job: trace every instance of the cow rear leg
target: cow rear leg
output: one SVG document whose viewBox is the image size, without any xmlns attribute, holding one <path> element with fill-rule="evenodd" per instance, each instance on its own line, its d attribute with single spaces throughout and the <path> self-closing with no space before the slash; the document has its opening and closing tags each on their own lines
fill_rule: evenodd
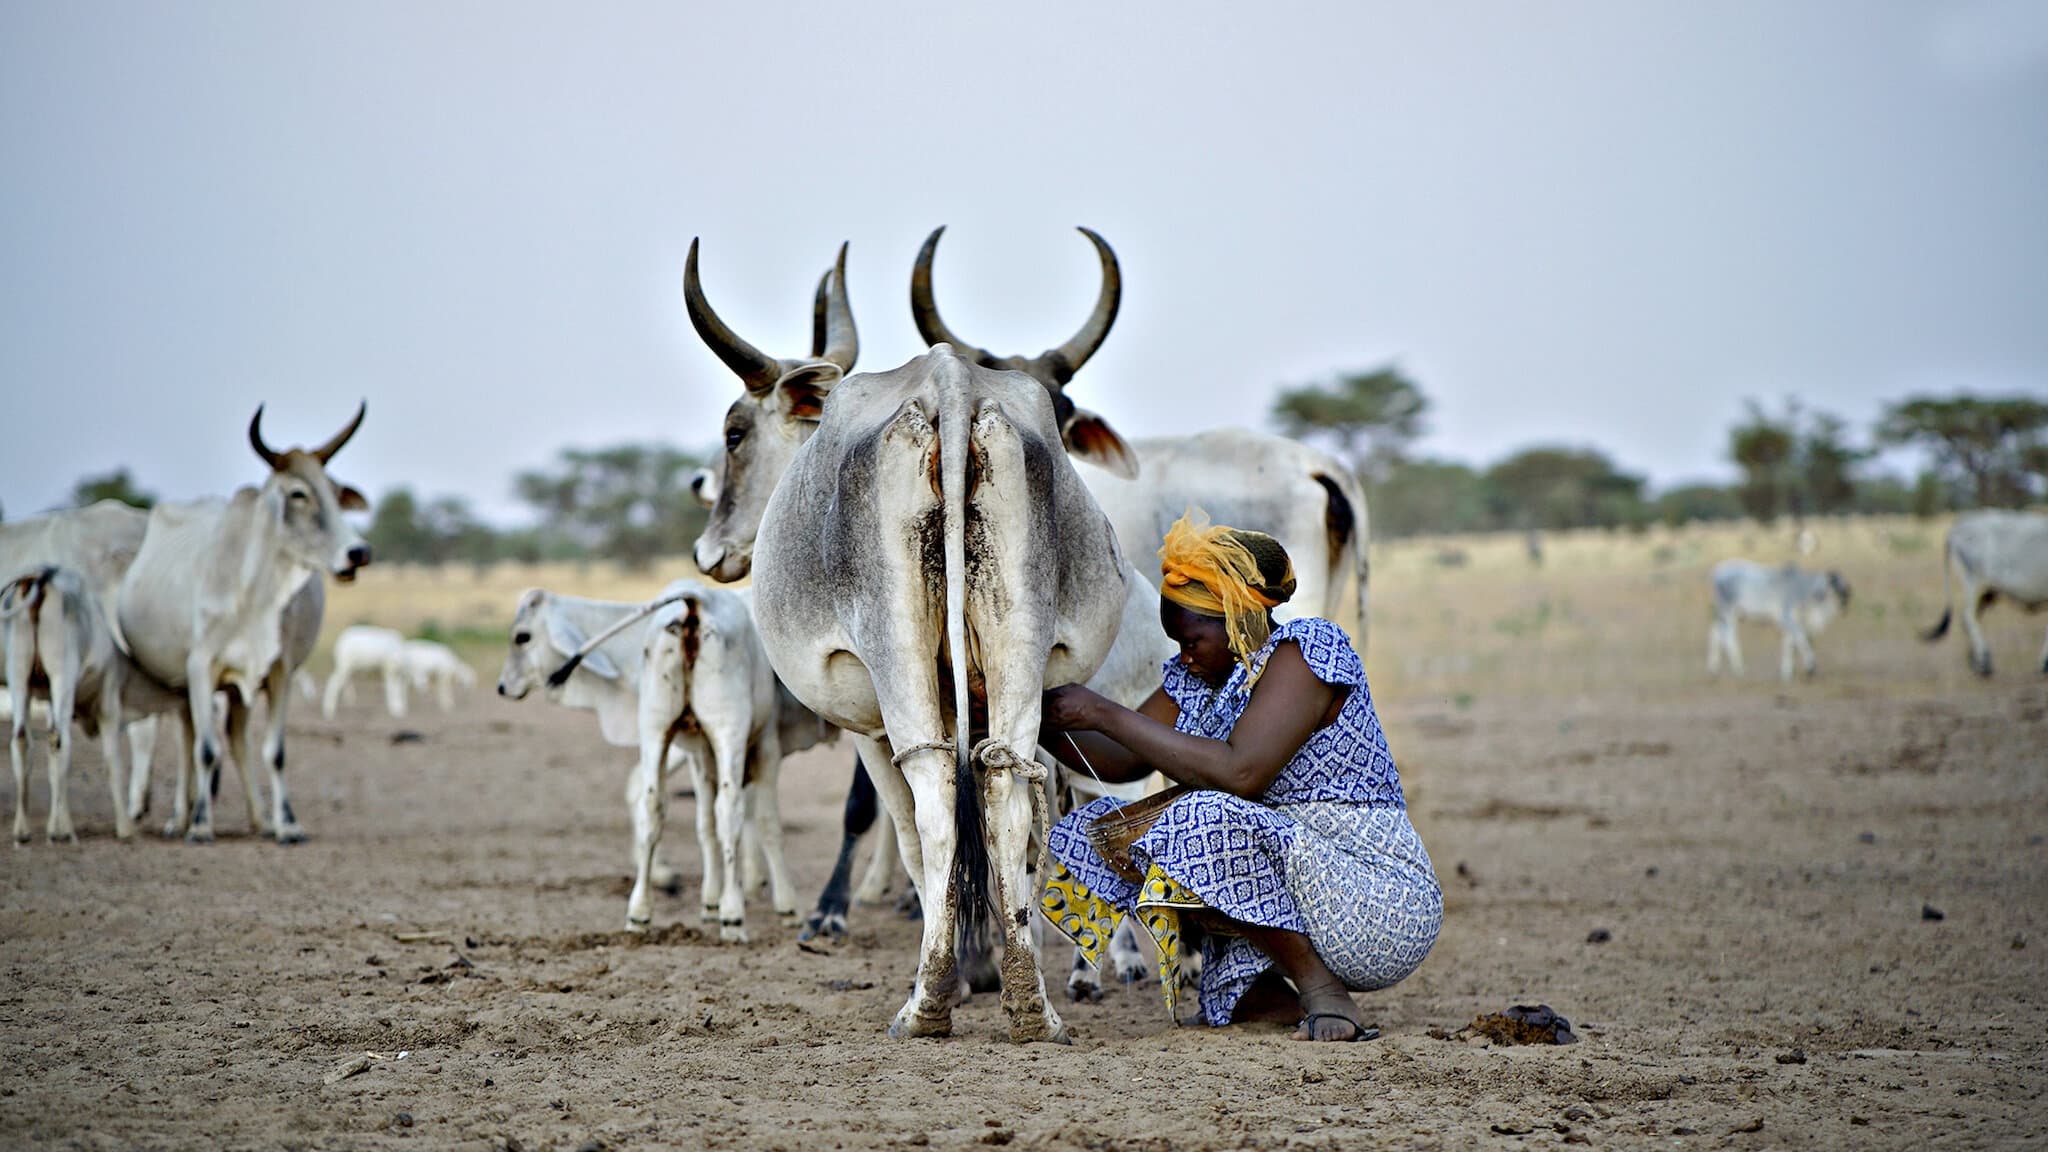
<svg viewBox="0 0 2048 1152">
<path fill-rule="evenodd" d="M 718 789 L 709 756 L 700 748 L 689 757 L 695 795 L 695 820 L 701 867 L 699 905 L 699 921 L 705 923 L 716 923 L 718 916 L 718 895 L 723 885 L 722 858 L 717 845 L 715 821 L 715 805 Z"/>
<path fill-rule="evenodd" d="M 1970 661 L 1972 669 L 1981 677 L 1988 678 L 1993 674 L 1992 652 L 1981 626 L 1981 614 L 1996 598 L 1995 592 L 1979 592 L 1966 575 L 1963 586 L 1965 609 L 1962 616 L 1970 647 Z"/>
<path fill-rule="evenodd" d="M 853 776 L 842 814 L 842 841 L 834 867 L 812 913 L 807 917 L 799 934 L 799 940 L 810 940 L 822 934 L 838 941 L 846 936 L 853 861 L 859 838 L 874 825 L 878 801 L 872 781 L 856 754 Z"/>
<path fill-rule="evenodd" d="M 794 927 L 798 921 L 795 889 L 787 863 L 779 798 L 780 753 L 778 748 L 757 748 L 754 752 L 755 767 L 750 773 L 748 808 L 750 826 L 754 827 L 767 870 L 771 905 L 783 927 Z M 769 740 L 775 739 L 771 730 Z"/>
<path fill-rule="evenodd" d="M 66 683 L 52 683 L 49 741 L 46 764 L 50 796 L 49 810 L 46 820 L 46 837 L 50 842 L 67 841 L 76 844 L 78 840 L 69 807 L 68 796 L 72 742 L 72 720 L 76 680 L 74 674 L 65 676 Z"/>
<path fill-rule="evenodd" d="M 13 710 L 10 720 L 10 757 L 15 793 L 13 824 L 13 839 L 16 844 L 27 844 L 31 838 L 27 809 L 28 703 L 26 696 L 27 672 L 9 669 L 9 688 Z"/>
<path fill-rule="evenodd" d="M 212 820 L 215 784 L 223 756 L 223 738 L 217 729 L 210 657 L 196 653 L 188 664 L 188 696 L 193 727 L 190 820 L 183 837 L 189 844 L 210 844 L 215 838 Z"/>
<path fill-rule="evenodd" d="M 630 931 L 644 931 L 651 923 L 651 889 L 653 868 L 665 819 L 666 789 L 662 767 L 666 759 L 666 742 L 651 764 L 644 755 L 632 775 L 633 792 L 631 808 L 635 842 L 636 878 L 629 897 L 626 928 Z"/>
<path fill-rule="evenodd" d="M 237 692 L 230 695 L 227 716 L 228 746 L 232 751 L 242 781 L 251 835 L 261 838 L 268 834 L 268 824 L 263 815 L 263 802 L 259 792 L 257 773 L 260 769 L 252 737 L 253 703 Z"/>
<path fill-rule="evenodd" d="M 718 904 L 718 915 L 721 941 L 744 944 L 749 938 L 744 919 L 743 859 L 742 846 L 747 805 L 745 778 L 745 735 L 743 731 L 736 737 L 728 733 L 711 734 L 712 753 L 716 763 L 717 792 L 714 807 L 717 841 L 724 873 Z"/>
<path fill-rule="evenodd" d="M 1037 902 L 1034 889 L 1027 879 L 1026 865 L 1038 806 L 1051 800 L 1039 796 L 1045 768 L 996 740 L 987 740 L 975 752 L 983 773 L 980 783 L 987 840 L 995 874 L 995 894 L 1002 931 L 1001 997 L 1009 1022 L 1011 1039 L 1016 1042 L 1044 1041 L 1071 1043 L 1067 1030 L 1045 994 L 1043 978 L 1037 964 L 1030 929 Z"/>
<path fill-rule="evenodd" d="M 2048 634 L 2044 634 L 2044 643 L 2041 655 L 2040 664 L 2040 670 L 2042 674 L 2048 675 Z"/>
<path fill-rule="evenodd" d="M 127 788 L 126 811 L 131 821 L 140 821 L 148 812 L 150 805 L 150 780 L 157 740 L 158 717 L 149 717 L 129 724 L 126 729 L 130 765 Z"/>
</svg>

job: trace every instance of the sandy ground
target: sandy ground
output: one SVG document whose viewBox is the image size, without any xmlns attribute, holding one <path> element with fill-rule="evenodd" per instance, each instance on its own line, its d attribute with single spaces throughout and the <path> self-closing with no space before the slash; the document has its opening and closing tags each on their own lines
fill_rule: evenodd
<svg viewBox="0 0 2048 1152">
<path fill-rule="evenodd" d="M 802 950 L 757 902 L 750 945 L 721 945 L 697 931 L 691 891 L 657 903 L 657 931 L 644 941 L 621 933 L 628 872 L 623 753 L 598 747 L 588 717 L 485 698 L 405 722 L 425 739 L 394 744 L 395 724 L 368 706 L 293 722 L 297 809 L 314 839 L 293 849 L 247 839 L 233 780 L 223 789 L 220 844 L 115 843 L 99 758 L 83 754 L 72 789 L 85 843 L 0 850 L 0 1145 L 87 1148 L 834 1148 L 1003 1146 L 1030 1148 L 2012 1146 L 2048 1139 L 2048 692 L 2037 679 L 2009 672 L 1998 681 L 1912 700 L 1838 687 L 1824 696 L 1756 682 L 1708 689 L 1681 706 L 1587 697 L 1568 706 L 1487 700 L 1445 712 L 1390 703 L 1385 717 L 1449 900 L 1445 932 L 1425 967 L 1398 988 L 1360 998 L 1384 1039 L 1311 1048 L 1277 1027 L 1173 1028 L 1151 985 L 1113 988 L 1103 1004 L 1060 1005 L 1076 1044 L 1012 1046 L 993 995 L 960 1008 L 951 1040 L 890 1042 L 881 1033 L 913 977 L 916 928 L 884 909 L 859 909 L 853 938 L 825 955 Z M 794 864 L 807 900 L 830 866 L 850 753 L 832 748 L 794 759 L 784 775 Z M 1505 1048 L 1439 1036 L 1511 1003 L 1549 1003 L 1579 1027 L 1576 1046 Z M 691 801 L 670 808 L 668 857 L 695 876 Z M 410 1054 L 330 1085 L 325 1074 L 363 1051 Z M 39 781 L 30 790 L 37 832 L 47 798 Z M 156 824 L 168 808 L 168 781 L 158 774 Z"/>
</svg>

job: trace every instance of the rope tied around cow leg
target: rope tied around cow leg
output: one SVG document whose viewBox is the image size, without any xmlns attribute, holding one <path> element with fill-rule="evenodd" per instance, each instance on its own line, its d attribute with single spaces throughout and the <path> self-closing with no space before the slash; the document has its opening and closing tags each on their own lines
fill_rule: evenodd
<svg viewBox="0 0 2048 1152">
<path fill-rule="evenodd" d="M 972 760 L 986 768 L 990 773 L 1007 772 L 1014 774 L 1029 787 L 1033 818 L 1039 833 L 1039 852 L 1035 867 L 1037 875 L 1044 877 L 1049 858 L 1050 808 L 1051 802 L 1049 773 L 1045 766 L 1032 759 L 1019 756 L 1003 742 L 992 737 L 981 740 L 973 749 Z"/>
<path fill-rule="evenodd" d="M 942 741 L 925 741 L 895 752 L 892 756 L 892 764 L 900 768 L 905 759 L 920 753 L 930 751 L 955 752 L 954 743 Z"/>
</svg>

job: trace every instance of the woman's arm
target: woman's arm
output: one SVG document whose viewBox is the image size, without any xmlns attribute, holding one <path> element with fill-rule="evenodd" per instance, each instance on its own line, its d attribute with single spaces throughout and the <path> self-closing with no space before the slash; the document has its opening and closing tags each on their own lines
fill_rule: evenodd
<svg viewBox="0 0 2048 1152">
<path fill-rule="evenodd" d="M 1316 677 L 1293 641 L 1284 641 L 1275 648 L 1229 740 L 1219 740 L 1183 734 L 1149 716 L 1126 709 L 1091 693 L 1092 699 L 1078 699 L 1074 727 L 1088 727 L 1127 749 L 1135 758 L 1182 784 L 1223 791 L 1252 800 L 1263 794 L 1298 749 L 1324 723 L 1339 690 Z"/>
<path fill-rule="evenodd" d="M 1107 784 L 1133 783 L 1151 774 L 1155 769 L 1122 745 L 1078 722 L 1099 708 L 1120 708 L 1116 703 L 1083 686 L 1069 685 L 1046 692 L 1042 723 L 1041 744 L 1076 772 L 1089 775 Z M 1179 716 L 1178 706 L 1162 688 L 1156 689 L 1140 706 L 1137 713 L 1172 728 Z"/>
</svg>

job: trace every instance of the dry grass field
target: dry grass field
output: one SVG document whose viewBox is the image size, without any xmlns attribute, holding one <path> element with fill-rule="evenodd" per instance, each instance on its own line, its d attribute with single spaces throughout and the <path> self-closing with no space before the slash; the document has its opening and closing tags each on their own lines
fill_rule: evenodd
<svg viewBox="0 0 2048 1152">
<path fill-rule="evenodd" d="M 683 572 L 502 568 L 486 574 L 375 568 L 330 598 L 329 633 L 359 621 L 454 636 L 485 685 L 455 711 L 388 720 L 370 690 L 332 722 L 293 713 L 295 797 L 312 841 L 289 850 L 243 837 L 229 782 L 216 846 L 114 841 L 99 758 L 83 753 L 71 793 L 85 842 L 0 851 L 0 1146 L 61 1148 L 1025 1148 L 1029 1149 L 2039 1147 L 2048 1139 L 2048 683 L 2035 669 L 2046 617 L 1992 610 L 1997 678 L 1971 676 L 1958 635 L 1930 647 L 1915 637 L 1940 614 L 1940 522 L 1824 522 L 1812 565 L 1840 568 L 1855 590 L 1851 610 L 1816 640 L 1820 678 L 1781 686 L 1774 630 L 1745 626 L 1746 678 L 1706 679 L 1707 567 L 1725 556 L 1792 559 L 1790 531 L 1746 527 L 1552 538 L 1533 568 L 1518 537 L 1405 541 L 1375 549 L 1368 668 L 1417 819 L 1448 896 L 1445 932 L 1425 966 L 1401 986 L 1359 998 L 1386 1035 L 1371 1044 L 1307 1047 L 1275 1027 L 1173 1028 L 1150 987 L 1114 988 L 1101 1004 L 1062 1005 L 1075 1046 L 1010 1046 L 993 996 L 959 1009 L 954 1039 L 890 1043 L 880 1033 L 913 974 L 917 926 L 864 907 L 846 944 L 805 951 L 755 903 L 751 944 L 721 946 L 693 923 L 694 886 L 658 903 L 653 934 L 620 933 L 628 874 L 623 751 L 601 746 L 589 717 L 489 697 L 506 622 L 521 587 L 638 598 Z M 822 883 L 835 849 L 849 753 L 830 747 L 792 760 L 783 778 L 793 866 L 807 896 Z M 1571 1017 L 1582 1039 L 1573 1047 L 1499 1047 L 1455 1034 L 1477 1014 L 1540 1001 Z M 695 877 L 691 800 L 671 804 L 666 855 Z M 326 1074 L 363 1051 L 410 1054 L 329 1084 Z"/>
</svg>

